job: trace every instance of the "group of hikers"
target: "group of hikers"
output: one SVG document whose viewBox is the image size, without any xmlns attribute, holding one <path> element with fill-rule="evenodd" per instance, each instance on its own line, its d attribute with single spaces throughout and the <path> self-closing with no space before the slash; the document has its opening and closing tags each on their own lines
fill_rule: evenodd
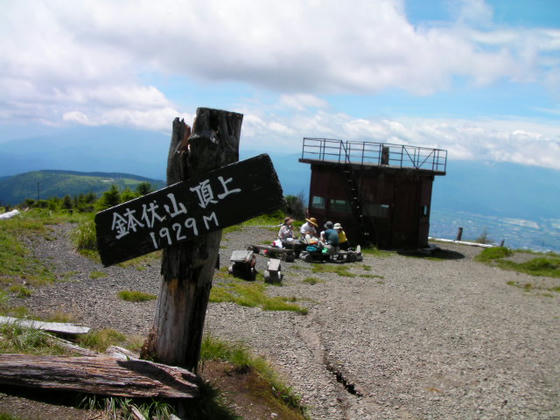
<svg viewBox="0 0 560 420">
<path fill-rule="evenodd" d="M 349 246 L 348 240 L 341 224 L 328 221 L 324 224 L 324 230 L 318 232 L 319 226 L 315 217 L 305 218 L 306 222 L 301 226 L 300 231 L 301 238 L 298 239 L 293 226 L 294 219 L 290 217 L 286 217 L 278 233 L 278 238 L 275 242 L 275 246 L 293 248 L 296 242 L 303 244 L 317 246 L 328 249 L 329 253 L 334 253 L 340 249 L 347 250 Z"/>
</svg>

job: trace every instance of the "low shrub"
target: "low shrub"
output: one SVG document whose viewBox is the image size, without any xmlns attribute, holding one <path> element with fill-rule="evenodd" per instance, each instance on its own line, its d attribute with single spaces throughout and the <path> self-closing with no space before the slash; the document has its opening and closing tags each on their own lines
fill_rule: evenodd
<svg viewBox="0 0 560 420">
<path fill-rule="evenodd" d="M 490 248 L 485 248 L 479 255 L 475 257 L 476 260 L 482 262 L 486 262 L 495 260 L 508 257 L 514 254 L 509 248 L 503 247 L 492 247 Z"/>
<path fill-rule="evenodd" d="M 97 251 L 97 245 L 96 230 L 95 223 L 93 219 L 88 219 L 88 220 L 81 222 L 76 229 L 72 232 L 72 238 L 76 247 L 78 251 Z"/>
<path fill-rule="evenodd" d="M 44 332 L 39 330 L 23 327 L 16 323 L 0 324 L 0 335 L 3 339 L 0 342 L 0 353 L 17 353 L 51 355 L 58 355 L 65 354 L 66 350 L 57 345 L 52 343 L 48 335 Z"/>
<path fill-rule="evenodd" d="M 77 342 L 81 345 L 89 348 L 99 352 L 104 352 L 109 346 L 114 345 L 122 345 L 126 343 L 127 339 L 125 335 L 115 330 L 111 329 L 101 329 L 103 330 L 91 331 L 85 335 L 79 337 Z"/>
<path fill-rule="evenodd" d="M 221 302 L 233 302 L 241 306 L 252 307 L 259 307 L 264 310 L 273 311 L 292 311 L 304 315 L 308 313 L 307 309 L 296 304 L 297 299 L 290 297 L 281 297 L 283 296 L 271 297 L 267 296 L 265 292 L 266 286 L 261 282 L 253 282 L 249 283 L 233 280 L 232 282 L 222 283 L 218 283 L 213 286 L 210 293 L 210 302 L 218 303 Z"/>
<path fill-rule="evenodd" d="M 12 285 L 9 290 L 17 296 L 17 297 L 22 298 L 30 297 L 32 294 L 31 290 L 30 290 L 26 287 L 22 285 Z"/>
<path fill-rule="evenodd" d="M 123 290 L 118 293 L 118 297 L 123 300 L 131 302 L 141 302 L 158 299 L 156 295 L 155 295 L 139 291 Z"/>
</svg>

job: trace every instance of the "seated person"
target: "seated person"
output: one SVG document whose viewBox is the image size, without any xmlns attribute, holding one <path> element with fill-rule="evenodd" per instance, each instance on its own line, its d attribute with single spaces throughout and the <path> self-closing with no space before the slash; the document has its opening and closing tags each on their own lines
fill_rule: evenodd
<svg viewBox="0 0 560 420">
<path fill-rule="evenodd" d="M 338 235 L 338 244 L 339 248 L 344 250 L 348 250 L 349 246 L 348 240 L 346 235 L 340 223 L 335 223 L 333 229 L 337 231 Z"/>
<path fill-rule="evenodd" d="M 306 219 L 306 223 L 305 223 L 301 226 L 300 231 L 302 238 L 303 239 L 305 239 L 308 243 L 310 238 L 317 238 L 318 234 L 317 233 L 317 226 L 318 228 L 317 220 L 313 217 Z"/>
<path fill-rule="evenodd" d="M 338 239 L 338 232 L 333 229 L 333 224 L 330 220 L 324 224 L 325 230 L 321 234 L 326 247 L 331 255 L 335 253 L 338 247 L 339 240 Z"/>
<path fill-rule="evenodd" d="M 293 229 L 293 219 L 289 217 L 286 217 L 283 224 L 282 224 L 278 233 L 278 239 L 282 246 L 286 246 L 295 240 Z"/>
</svg>

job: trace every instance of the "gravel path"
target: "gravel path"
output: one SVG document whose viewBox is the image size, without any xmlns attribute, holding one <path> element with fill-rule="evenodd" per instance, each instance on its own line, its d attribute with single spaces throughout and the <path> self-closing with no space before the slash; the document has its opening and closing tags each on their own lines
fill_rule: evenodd
<svg viewBox="0 0 560 420">
<path fill-rule="evenodd" d="M 537 283 L 534 277 L 502 270 L 474 262 L 473 258 L 481 249 L 442 243 L 445 258 L 421 258 L 392 254 L 385 257 L 365 256 L 364 262 L 346 265 L 356 277 L 341 277 L 334 273 L 313 274 L 312 265 L 299 261 L 281 264 L 285 277 L 283 287 L 268 287 L 268 294 L 299 297 L 309 310 L 308 316 L 288 312 L 267 312 L 230 303 L 209 304 L 206 330 L 223 339 L 243 342 L 270 361 L 310 408 L 312 417 L 318 419 L 437 419 L 460 418 L 547 419 L 560 418 L 560 327 L 560 294 L 537 289 L 527 291 L 506 282 Z M 51 262 L 59 274 L 65 273 L 69 281 L 38 289 L 24 302 L 36 313 L 47 314 L 57 310 L 73 313 L 84 324 L 96 328 L 114 328 L 126 333 L 146 334 L 153 321 L 155 302 L 131 303 L 117 299 L 118 290 L 131 289 L 157 294 L 159 287 L 159 261 L 154 258 L 145 269 L 113 267 L 105 268 L 78 255 L 72 250 L 67 237 L 70 225 L 54 227 L 56 240 L 47 241 L 37 238 L 33 245 L 36 256 Z M 247 244 L 268 240 L 274 235 L 265 229 L 248 228 L 230 234 L 222 241 L 221 264 L 227 265 L 232 250 L 245 248 Z M 309 276 L 323 281 L 313 285 L 302 281 Z M 92 279 L 91 273 L 103 272 L 107 277 Z M 259 257 L 258 266 L 262 272 L 266 259 Z M 558 279 L 545 279 L 549 283 L 560 285 Z"/>
</svg>

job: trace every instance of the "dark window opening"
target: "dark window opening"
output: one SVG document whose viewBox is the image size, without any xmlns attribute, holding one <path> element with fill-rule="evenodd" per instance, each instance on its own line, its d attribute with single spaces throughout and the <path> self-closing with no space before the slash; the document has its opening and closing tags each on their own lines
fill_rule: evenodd
<svg viewBox="0 0 560 420">
<path fill-rule="evenodd" d="M 344 213 L 349 213 L 351 212 L 351 208 L 349 203 L 345 200 L 339 199 L 330 199 L 329 202 L 329 211 Z"/>
<path fill-rule="evenodd" d="M 364 205 L 364 213 L 366 216 L 380 218 L 388 218 L 390 213 L 390 204 L 379 204 L 369 203 Z"/>
<path fill-rule="evenodd" d="M 312 196 L 311 206 L 312 208 L 321 209 L 325 209 L 325 199 L 324 197 L 316 196 Z"/>
</svg>

